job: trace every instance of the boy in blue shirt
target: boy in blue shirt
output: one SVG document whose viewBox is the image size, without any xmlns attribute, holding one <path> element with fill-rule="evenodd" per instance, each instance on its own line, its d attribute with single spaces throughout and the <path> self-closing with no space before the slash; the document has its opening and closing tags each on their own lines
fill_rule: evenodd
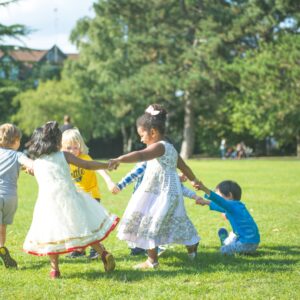
<svg viewBox="0 0 300 300">
<path fill-rule="evenodd" d="M 247 209 L 244 203 L 240 202 L 242 191 L 240 186 L 234 181 L 227 180 L 218 184 L 214 192 L 208 189 L 202 182 L 197 185 L 197 189 L 204 191 L 206 193 L 205 198 L 209 200 L 200 199 L 196 201 L 197 204 L 204 205 L 208 205 L 211 209 L 225 214 L 232 227 L 233 232 L 228 235 L 226 228 L 221 228 L 219 231 L 219 236 L 222 244 L 221 253 L 230 255 L 232 254 L 239 253 L 246 254 L 255 252 L 260 242 L 260 237 L 258 227 Z"/>
</svg>

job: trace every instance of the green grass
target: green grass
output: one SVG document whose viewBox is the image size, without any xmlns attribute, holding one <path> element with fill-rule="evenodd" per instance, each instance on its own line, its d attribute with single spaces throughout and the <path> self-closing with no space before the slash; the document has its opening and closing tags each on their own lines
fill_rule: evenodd
<svg viewBox="0 0 300 300">
<path fill-rule="evenodd" d="M 100 261 L 89 261 L 83 258 L 71 260 L 61 256 L 61 266 L 62 278 L 54 281 L 49 280 L 49 263 L 47 257 L 35 257 L 22 252 L 22 245 L 30 225 L 35 201 L 37 196 L 37 186 L 35 179 L 22 173 L 19 180 L 19 206 L 13 225 L 8 227 L 8 235 L 7 246 L 20 265 L 18 270 L 6 270 L 0 261 L 0 299 L 209 299 L 300 299 L 300 270 L 299 266 L 300 250 L 300 232 L 299 228 L 300 214 L 300 161 L 289 159 L 250 160 L 236 161 L 204 160 L 192 160 L 188 162 L 199 178 L 212 188 L 221 180 L 230 179 L 238 181 L 243 189 L 243 199 L 258 225 L 261 235 L 261 244 L 255 256 L 222 257 L 219 252 L 219 241 L 216 233 L 219 227 L 231 228 L 219 213 L 209 211 L 207 207 L 195 206 L 193 201 L 189 199 L 185 200 L 187 210 L 201 237 L 198 259 L 194 262 L 188 261 L 184 246 L 176 245 L 163 254 L 160 260 L 159 270 L 141 271 L 132 270 L 132 266 L 144 260 L 144 257 L 130 257 L 126 243 L 116 239 L 116 232 L 112 233 L 104 243 L 107 248 L 112 251 L 116 259 L 117 267 L 113 273 L 106 274 Z M 103 205 L 112 212 L 121 216 L 130 197 L 131 187 L 116 196 L 109 194 L 102 179 L 99 180 L 103 193 Z M 112 173 L 112 178 L 118 181 L 133 165 L 122 165 L 118 170 Z"/>
</svg>

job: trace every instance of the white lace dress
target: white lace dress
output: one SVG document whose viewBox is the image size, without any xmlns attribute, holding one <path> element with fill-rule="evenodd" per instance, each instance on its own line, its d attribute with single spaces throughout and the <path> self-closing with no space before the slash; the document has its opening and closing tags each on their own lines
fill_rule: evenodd
<svg viewBox="0 0 300 300">
<path fill-rule="evenodd" d="M 166 142 L 162 142 L 165 148 L 164 156 L 148 161 L 145 173 L 142 182 L 131 198 L 118 228 L 118 238 L 127 241 L 131 247 L 139 247 L 145 249 L 151 249 L 157 246 L 167 244 L 174 243 L 188 245 L 196 244 L 200 239 L 195 228 L 186 214 L 180 181 L 176 170 L 178 154 L 174 147 L 170 144 Z"/>
<path fill-rule="evenodd" d="M 110 214 L 94 199 L 88 194 L 82 191 L 78 191 L 72 180 L 69 167 L 62 152 L 57 152 L 49 155 L 45 155 L 34 161 L 34 173 L 39 187 L 38 198 L 35 205 L 31 227 L 26 237 L 23 248 L 25 252 L 36 255 L 61 254 L 85 247 L 98 241 L 104 240 L 115 227 L 119 221 L 118 217 Z"/>
</svg>

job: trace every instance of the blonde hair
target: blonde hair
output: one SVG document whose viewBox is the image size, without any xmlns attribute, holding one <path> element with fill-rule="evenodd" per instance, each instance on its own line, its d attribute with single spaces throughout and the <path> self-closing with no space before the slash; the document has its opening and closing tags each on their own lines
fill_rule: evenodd
<svg viewBox="0 0 300 300">
<path fill-rule="evenodd" d="M 0 147 L 7 148 L 11 148 L 17 140 L 20 140 L 22 136 L 21 131 L 14 125 L 9 123 L 5 123 L 0 126 Z"/>
<path fill-rule="evenodd" d="M 77 144 L 79 146 L 81 154 L 88 154 L 89 149 L 88 148 L 85 143 L 78 129 L 76 128 L 72 129 L 69 129 L 63 132 L 62 137 L 62 147 L 64 148 L 69 145 L 73 144 Z"/>
</svg>

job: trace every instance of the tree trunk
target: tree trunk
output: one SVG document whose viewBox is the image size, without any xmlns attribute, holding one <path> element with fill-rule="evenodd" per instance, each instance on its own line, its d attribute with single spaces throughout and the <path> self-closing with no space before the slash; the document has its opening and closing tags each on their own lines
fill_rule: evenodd
<svg viewBox="0 0 300 300">
<path fill-rule="evenodd" d="M 123 122 L 121 125 L 121 129 L 123 140 L 123 153 L 127 153 L 131 151 L 132 151 L 133 137 L 134 132 L 134 128 L 132 126 L 130 129 L 129 135 L 125 126 Z"/>
<path fill-rule="evenodd" d="M 194 117 L 195 119 L 194 112 L 192 102 L 189 96 L 189 92 L 185 91 L 184 98 L 184 123 L 183 138 L 183 142 L 182 142 L 180 154 L 183 159 L 187 159 L 191 157 L 193 153 L 194 146 L 195 140 L 195 130 Z"/>
<path fill-rule="evenodd" d="M 128 134 L 126 128 L 127 127 L 123 124 L 125 123 L 121 123 L 121 128 L 123 143 L 123 153 L 127 153 L 128 143 Z"/>
<path fill-rule="evenodd" d="M 127 152 L 131 152 L 132 150 L 133 143 L 133 139 L 135 132 L 136 128 L 135 130 L 135 126 L 131 126 L 130 128 L 129 139 L 128 137 L 127 148 Z"/>
<path fill-rule="evenodd" d="M 297 135 L 297 157 L 300 158 L 300 130 L 298 130 Z"/>
</svg>

